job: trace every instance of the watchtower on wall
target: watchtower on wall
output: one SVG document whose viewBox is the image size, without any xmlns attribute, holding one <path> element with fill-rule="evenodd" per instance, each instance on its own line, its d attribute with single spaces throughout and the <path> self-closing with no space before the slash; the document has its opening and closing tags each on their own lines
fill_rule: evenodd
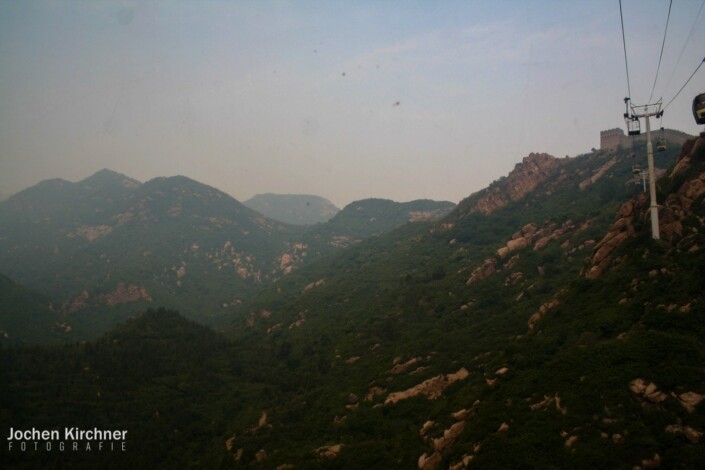
<svg viewBox="0 0 705 470">
<path fill-rule="evenodd" d="M 623 130 L 620 128 L 614 128 L 606 130 L 600 132 L 600 149 L 603 150 L 613 151 L 617 149 L 620 145 L 622 145 L 626 137 Z"/>
</svg>

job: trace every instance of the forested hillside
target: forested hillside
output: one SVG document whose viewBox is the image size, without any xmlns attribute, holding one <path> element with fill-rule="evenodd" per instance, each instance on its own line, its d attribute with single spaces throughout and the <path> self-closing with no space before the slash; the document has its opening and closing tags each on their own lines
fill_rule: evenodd
<svg viewBox="0 0 705 470">
<path fill-rule="evenodd" d="M 328 222 L 311 226 L 297 226 L 274 221 L 247 207 L 223 192 L 182 176 L 155 179 L 143 183 L 109 170 L 104 170 L 76 183 L 55 179 L 42 182 L 15 195 L 0 204 L 0 263 L 4 274 L 23 286 L 44 295 L 52 305 L 54 318 L 50 323 L 63 325 L 65 335 L 55 337 L 70 341 L 96 338 L 119 322 L 150 307 L 159 306 L 177 309 L 186 316 L 211 325 L 218 325 L 265 287 L 314 259 L 411 222 L 442 216 L 455 206 L 449 202 L 415 201 L 407 203 L 371 199 L 356 202 Z M 40 344 L 46 339 L 31 329 L 15 330 L 15 340 Z"/>
<path fill-rule="evenodd" d="M 633 161 L 629 154 L 596 153 L 568 160 L 529 156 L 506 178 L 467 199 L 442 220 L 405 225 L 308 264 L 281 279 L 233 314 L 224 337 L 169 312 L 148 312 L 93 343 L 66 347 L 2 350 L 2 422 L 8 426 L 52 428 L 67 422 L 130 429 L 129 452 L 108 455 L 6 454 L 2 457 L 14 465 L 68 462 L 91 465 L 207 466 L 266 468 L 656 468 L 698 468 L 705 460 L 701 439 L 705 424 L 702 338 L 705 331 L 702 286 L 704 282 L 705 140 L 686 145 L 676 163 L 659 162 L 671 168 L 658 182 L 664 236 L 657 242 L 650 238 L 647 199 L 630 180 Z M 522 181 L 523 195 L 515 190 Z"/>
</svg>

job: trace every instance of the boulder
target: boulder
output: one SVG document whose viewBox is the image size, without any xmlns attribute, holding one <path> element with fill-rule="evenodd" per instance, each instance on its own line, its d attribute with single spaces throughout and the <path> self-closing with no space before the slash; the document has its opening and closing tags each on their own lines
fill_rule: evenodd
<svg viewBox="0 0 705 470">
<path fill-rule="evenodd" d="M 446 449 L 452 445 L 465 428 L 465 421 L 458 421 L 452 425 L 449 429 L 445 430 L 442 437 L 433 440 L 433 446 L 436 452 L 442 452 Z"/>
<path fill-rule="evenodd" d="M 529 244 L 529 240 L 526 238 L 519 238 L 512 240 L 508 241 L 506 246 L 510 253 L 518 250 L 526 248 Z"/>
<path fill-rule="evenodd" d="M 694 412 L 696 407 L 704 398 L 705 400 L 705 395 L 702 395 L 695 392 L 686 392 L 679 395 L 678 394 L 678 398 L 684 408 L 690 413 Z"/>
</svg>

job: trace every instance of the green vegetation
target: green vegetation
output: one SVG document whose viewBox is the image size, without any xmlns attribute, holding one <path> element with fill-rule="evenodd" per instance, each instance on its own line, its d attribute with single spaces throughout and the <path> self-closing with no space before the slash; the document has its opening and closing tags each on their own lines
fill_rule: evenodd
<svg viewBox="0 0 705 470">
<path fill-rule="evenodd" d="M 72 329 L 69 341 L 94 338 L 126 318 L 154 305 L 177 309 L 188 317 L 212 325 L 219 325 L 237 306 L 247 302 L 264 287 L 311 260 L 405 224 L 420 214 L 429 217 L 440 217 L 453 207 L 453 203 L 422 200 L 407 203 L 379 200 L 359 201 L 339 213 L 329 222 L 311 227 L 288 225 L 265 218 L 222 192 L 184 177 L 157 178 L 143 184 L 108 170 L 103 170 L 77 184 L 55 179 L 46 181 L 19 193 L 0 205 L 0 262 L 5 274 L 25 286 L 51 298 L 57 311 Z M 23 341 L 42 342 L 41 338 L 26 336 Z"/>
<path fill-rule="evenodd" d="M 274 468 L 288 464 L 301 468 L 417 468 L 421 455 L 430 456 L 448 429 L 459 429 L 437 453 L 441 469 L 465 460 L 468 468 L 630 468 L 658 461 L 663 468 L 700 468 L 705 462 L 702 433 L 705 429 L 705 405 L 696 399 L 705 393 L 703 337 L 705 333 L 703 195 L 694 198 L 678 216 L 682 234 L 655 243 L 640 212 L 632 219 L 636 233 L 611 251 L 607 268 L 596 280 L 584 277 L 596 249 L 614 221 L 617 208 L 638 191 L 630 183 L 632 159 L 618 154 L 608 172 L 588 185 L 578 186 L 616 155 L 596 153 L 567 161 L 527 195 L 488 214 L 468 213 L 467 207 L 484 194 L 474 195 L 442 220 L 401 225 L 325 256 L 316 257 L 252 295 L 251 301 L 235 306 L 221 335 L 166 310 L 150 311 L 127 322 L 95 341 L 56 348 L 41 347 L 0 349 L 0 420 L 5 428 L 53 428 L 70 424 L 129 429 L 128 452 L 115 454 L 2 454 L 3 464 L 59 466 L 217 467 Z M 672 195 L 700 177 L 705 159 L 702 144 L 689 155 L 693 161 L 683 174 L 664 177 L 658 186 L 674 215 L 680 208 Z M 509 250 L 511 240 L 528 239 Z"/>
</svg>

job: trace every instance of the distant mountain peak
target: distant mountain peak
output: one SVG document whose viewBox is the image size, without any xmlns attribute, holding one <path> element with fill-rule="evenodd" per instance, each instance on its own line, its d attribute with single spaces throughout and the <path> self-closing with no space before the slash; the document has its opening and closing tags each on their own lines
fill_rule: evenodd
<svg viewBox="0 0 705 470">
<path fill-rule="evenodd" d="M 256 195 L 244 202 L 243 204 L 267 217 L 281 222 L 298 225 L 311 225 L 325 222 L 337 214 L 340 210 L 328 200 L 320 196 L 305 194 L 280 194 L 267 193 Z"/>
<path fill-rule="evenodd" d="M 118 186 L 128 189 L 135 189 L 142 185 L 142 183 L 125 175 L 109 169 L 103 169 L 77 183 L 87 189 L 99 189 Z"/>
<path fill-rule="evenodd" d="M 190 194 L 207 199 L 213 198 L 223 200 L 231 200 L 241 207 L 241 203 L 228 194 L 214 187 L 182 175 L 164 177 L 156 177 L 143 184 L 145 189 L 163 192 L 168 191 L 176 191 L 184 194 Z"/>
</svg>

